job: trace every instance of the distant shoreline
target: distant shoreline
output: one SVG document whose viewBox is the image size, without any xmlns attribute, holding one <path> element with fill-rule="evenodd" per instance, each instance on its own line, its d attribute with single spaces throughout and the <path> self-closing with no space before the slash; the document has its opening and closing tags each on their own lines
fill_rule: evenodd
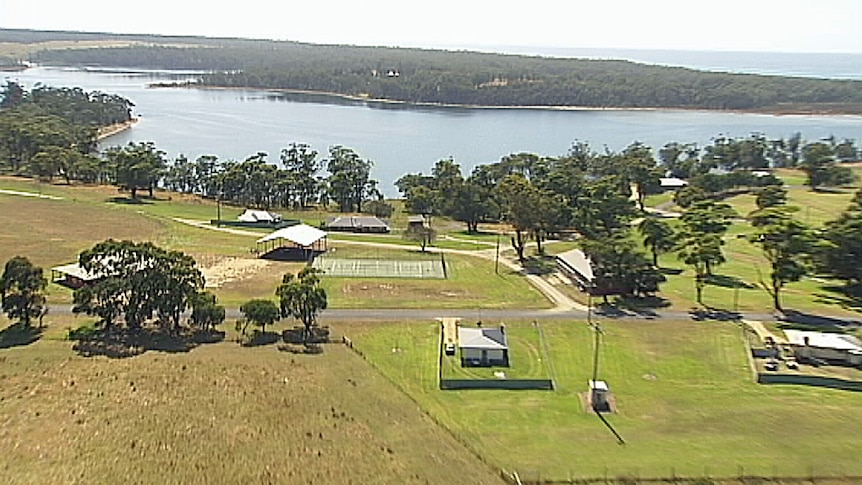
<svg viewBox="0 0 862 485">
<path fill-rule="evenodd" d="M 140 119 L 139 117 L 135 117 L 127 121 L 99 128 L 96 138 L 97 141 L 102 141 L 113 136 L 132 128 Z"/>
<path fill-rule="evenodd" d="M 819 106 L 791 105 L 760 108 L 748 110 L 715 109 L 687 107 L 601 107 L 560 105 L 556 106 L 542 105 L 485 105 L 421 102 L 415 102 L 362 96 L 333 92 L 283 88 L 267 88 L 244 86 L 216 86 L 187 82 L 176 83 L 152 83 L 147 86 L 151 88 L 190 88 L 194 89 L 236 91 L 241 90 L 252 90 L 279 93 L 296 94 L 330 97 L 359 102 L 376 103 L 383 105 L 393 105 L 440 108 L 493 110 L 537 110 L 560 111 L 683 111 L 689 112 L 755 114 L 780 116 L 791 115 L 810 115 L 839 116 L 843 115 L 862 116 L 862 105 L 844 105 L 826 104 Z"/>
</svg>

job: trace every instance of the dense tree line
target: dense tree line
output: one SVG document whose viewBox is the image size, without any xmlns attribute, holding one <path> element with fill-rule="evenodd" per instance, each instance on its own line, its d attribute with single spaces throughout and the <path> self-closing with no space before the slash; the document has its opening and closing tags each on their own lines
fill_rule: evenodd
<svg viewBox="0 0 862 485">
<path fill-rule="evenodd" d="M 130 120 L 133 104 L 123 97 L 99 92 L 87 92 L 79 88 L 58 88 L 40 86 L 28 91 L 13 81 L 7 81 L 0 94 L 0 171 L 49 179 L 60 176 L 68 180 L 81 180 L 90 182 L 105 181 L 99 174 L 101 162 L 94 156 L 99 128 Z"/>
<path fill-rule="evenodd" d="M 755 232 L 752 242 L 760 246 L 772 267 L 770 282 L 762 285 L 772 295 L 776 309 L 781 309 L 780 290 L 787 284 L 816 269 L 846 279 L 850 258 L 858 255 L 858 201 L 838 220 L 826 226 L 824 248 L 813 247 L 813 231 L 791 217 L 782 181 L 762 169 L 793 166 L 807 172 L 809 186 L 852 183 L 852 172 L 838 161 L 854 160 L 859 154 L 852 141 L 827 140 L 805 143 L 798 134 L 790 140 L 767 140 L 759 135 L 739 139 L 717 138 L 705 148 L 671 142 L 659 150 L 657 160 L 651 148 L 636 141 L 620 152 L 594 152 L 587 143 L 576 142 L 566 155 L 553 158 L 524 153 L 512 154 L 495 163 L 477 166 L 466 178 L 454 159 L 438 160 L 430 174 L 406 174 L 396 182 L 409 211 L 429 215 L 444 215 L 465 223 L 468 231 L 476 231 L 480 222 L 507 222 L 512 228 L 511 243 L 521 261 L 525 261 L 525 244 L 532 238 L 541 254 L 544 237 L 574 232 L 582 237 L 582 248 L 590 258 L 596 278 L 594 292 L 600 294 L 651 295 L 665 278 L 658 270 L 658 254 L 672 251 L 695 272 L 696 301 L 702 302 L 704 288 L 725 259 L 722 249 L 731 220 L 741 216 L 721 199 L 741 191 L 755 191 L 759 211 L 749 216 Z M 644 213 L 644 196 L 659 192 L 661 177 L 672 174 L 687 176 L 689 184 L 676 192 L 676 203 L 686 208 L 676 231 L 665 221 Z M 632 242 L 631 221 L 636 217 L 644 217 L 637 227 L 651 258 L 640 253 Z M 810 182 L 818 177 L 811 166 L 836 175 L 822 177 L 815 185 Z"/>
<path fill-rule="evenodd" d="M 149 43 L 119 48 L 45 50 L 34 54 L 35 61 L 52 64 L 212 70 L 201 78 L 200 83 L 215 86 L 303 90 L 335 93 L 366 98 L 421 103 L 503 106 L 660 107 L 745 110 L 822 108 L 858 112 L 862 103 L 862 81 L 828 80 L 705 72 L 681 68 L 643 65 L 627 61 L 570 59 L 399 48 L 317 45 L 283 41 L 126 36 L 104 36 Z M 20 32 L 10 32 L 7 37 L 18 42 L 27 36 Z"/>
</svg>

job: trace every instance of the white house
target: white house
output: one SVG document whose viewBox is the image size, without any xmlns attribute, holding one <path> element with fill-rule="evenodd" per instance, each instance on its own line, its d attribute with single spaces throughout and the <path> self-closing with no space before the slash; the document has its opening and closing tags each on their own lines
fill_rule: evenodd
<svg viewBox="0 0 862 485">
<path fill-rule="evenodd" d="M 491 328 L 458 326 L 458 344 L 461 354 L 462 366 L 508 366 L 508 339 L 503 325 Z"/>
</svg>

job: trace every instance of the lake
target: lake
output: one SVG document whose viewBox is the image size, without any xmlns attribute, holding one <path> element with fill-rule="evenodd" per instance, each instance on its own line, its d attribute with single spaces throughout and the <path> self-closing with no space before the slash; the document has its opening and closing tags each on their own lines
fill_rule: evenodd
<svg viewBox="0 0 862 485">
<path fill-rule="evenodd" d="M 132 129 L 105 140 L 101 146 L 123 145 L 131 141 L 152 141 L 172 159 L 181 153 L 192 159 L 207 153 L 223 159 L 241 160 L 260 151 L 268 153 L 270 161 L 278 161 L 280 150 L 292 142 L 308 143 L 325 156 L 329 146 L 340 145 L 352 148 L 361 156 L 374 162 L 373 176 L 387 196 L 399 195 L 393 184 L 404 173 L 429 172 L 437 160 L 453 157 L 467 175 L 475 165 L 497 161 L 508 153 L 529 152 L 545 156 L 563 156 L 576 140 L 588 142 L 595 150 L 620 150 L 636 140 L 658 149 L 669 141 L 693 142 L 703 146 L 716 136 L 742 137 L 759 132 L 770 138 L 787 138 L 800 131 L 806 141 L 832 136 L 862 141 L 862 116 L 836 115 L 771 115 L 697 111 L 492 109 L 421 107 L 347 100 L 324 96 L 291 95 L 255 90 L 216 90 L 145 87 L 153 81 L 189 79 L 190 73 L 145 71 L 85 70 L 37 67 L 3 76 L 31 88 L 37 83 L 52 86 L 67 86 L 118 94 L 132 100 L 140 120 Z"/>
</svg>

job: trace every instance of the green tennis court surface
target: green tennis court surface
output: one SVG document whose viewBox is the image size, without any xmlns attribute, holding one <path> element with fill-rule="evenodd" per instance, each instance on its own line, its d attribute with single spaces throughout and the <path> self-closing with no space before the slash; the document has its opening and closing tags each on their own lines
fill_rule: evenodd
<svg viewBox="0 0 862 485">
<path fill-rule="evenodd" d="M 340 259 L 324 257 L 319 257 L 314 260 L 313 267 L 324 271 L 324 276 L 349 277 L 375 277 L 398 278 L 429 278 L 446 279 L 446 274 L 444 267 L 445 262 L 442 258 L 438 260 L 391 260 L 369 259 Z"/>
</svg>

